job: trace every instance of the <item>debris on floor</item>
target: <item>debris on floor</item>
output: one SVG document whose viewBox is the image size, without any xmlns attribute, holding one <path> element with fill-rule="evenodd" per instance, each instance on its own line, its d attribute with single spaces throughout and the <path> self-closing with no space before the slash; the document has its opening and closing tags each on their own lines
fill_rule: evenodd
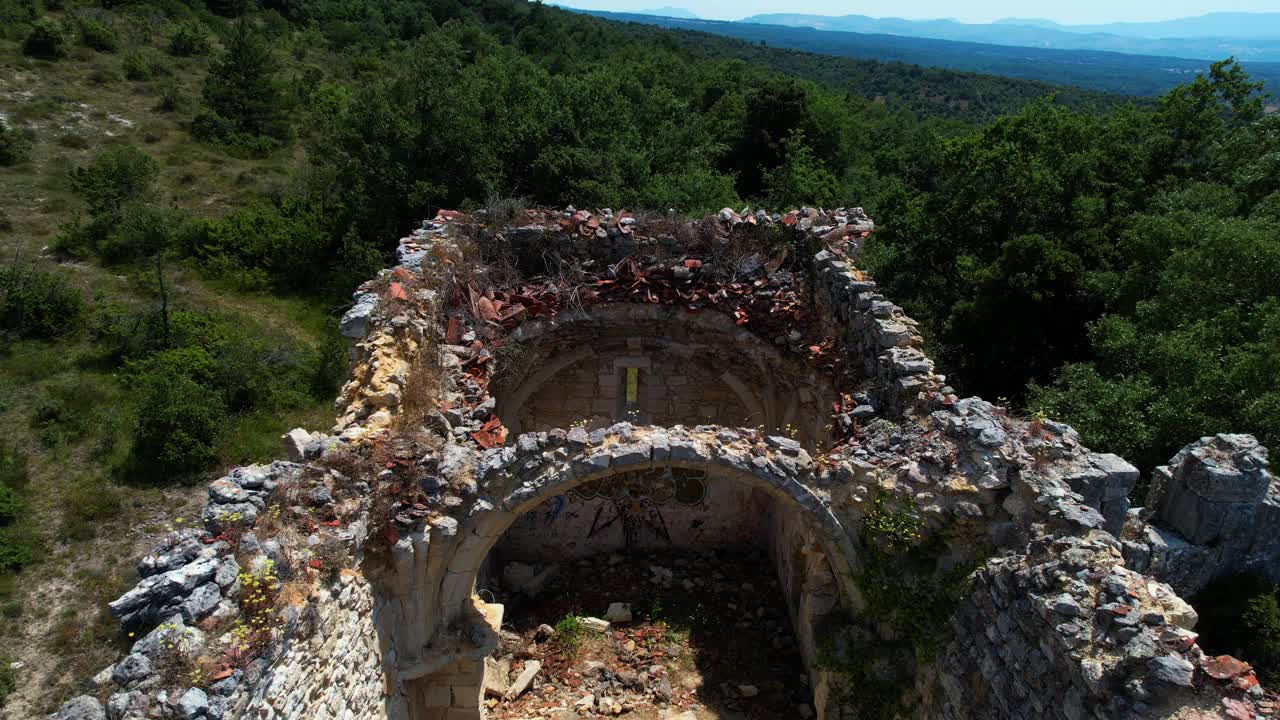
<svg viewBox="0 0 1280 720">
<path fill-rule="evenodd" d="M 568 720 L 622 716 L 634 720 L 749 720 L 811 716 L 812 691 L 793 636 L 788 612 L 771 563 L 764 552 L 754 548 L 711 551 L 678 551 L 624 556 L 615 554 L 558 563 L 532 597 L 520 581 L 541 574 L 540 568 L 522 564 L 507 586 L 489 590 L 507 607 L 500 649 L 486 663 L 485 686 L 488 717 L 498 720 L 545 718 Z"/>
</svg>

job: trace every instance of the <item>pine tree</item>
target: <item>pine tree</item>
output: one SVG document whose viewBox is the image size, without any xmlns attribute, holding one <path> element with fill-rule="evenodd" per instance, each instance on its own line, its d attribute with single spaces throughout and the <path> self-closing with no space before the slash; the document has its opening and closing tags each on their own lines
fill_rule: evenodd
<svg viewBox="0 0 1280 720">
<path fill-rule="evenodd" d="M 269 46 L 247 21 L 235 23 L 235 30 L 227 41 L 224 55 L 212 65 L 203 90 L 203 99 L 208 108 L 225 120 L 231 132 L 249 136 L 265 136 L 281 140 L 288 138 L 289 128 L 284 105 L 284 98 L 277 85 L 275 76 L 278 66 Z"/>
</svg>

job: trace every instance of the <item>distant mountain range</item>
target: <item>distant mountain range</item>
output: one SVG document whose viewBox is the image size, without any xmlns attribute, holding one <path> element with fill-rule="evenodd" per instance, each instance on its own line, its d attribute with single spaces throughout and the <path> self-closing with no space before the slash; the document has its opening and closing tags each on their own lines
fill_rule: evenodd
<svg viewBox="0 0 1280 720">
<path fill-rule="evenodd" d="M 1195 58 L 1101 51 L 1087 48 L 1064 49 L 1023 44 L 967 41 L 906 35 L 902 26 L 893 26 L 897 33 L 863 33 L 844 30 L 819 30 L 803 24 L 769 24 L 741 21 L 733 22 L 599 11 L 580 11 L 605 18 L 723 35 L 772 46 L 823 54 L 977 72 L 1132 95 L 1159 95 L 1207 70 L 1210 60 L 1220 59 L 1231 53 Z M 1243 64 L 1254 78 L 1265 81 L 1274 94 L 1280 94 L 1280 63 L 1251 61 Z M 951 21 L 876 21 L 913 25 L 997 28 L 1006 32 L 1023 27 L 1043 32 L 1044 28 L 1006 24 L 973 26 Z M 1094 36 L 1061 31 L 1061 35 L 1089 38 Z M 820 18 L 826 22 L 859 17 L 849 15 L 844 18 Z"/>
<path fill-rule="evenodd" d="M 1280 12 L 1270 13 L 1215 13 L 1199 17 L 1148 23 L 1114 23 L 1098 25 L 1061 25 L 1047 20 L 1010 18 L 989 24 L 972 24 L 949 20 L 909 20 L 897 18 L 876 18 L 859 15 L 831 16 L 779 13 L 756 15 L 737 21 L 743 23 L 815 28 L 820 30 L 892 35 L 1046 49 L 1083 50 L 1213 60 L 1234 57 L 1241 60 L 1280 61 Z"/>
<path fill-rule="evenodd" d="M 1142 22 L 1123 22 L 1078 25 L 1060 24 L 1050 20 L 1009 18 L 999 20 L 994 24 L 1028 25 L 1080 33 L 1103 33 L 1130 37 L 1153 38 L 1198 38 L 1213 37 L 1236 38 L 1280 38 L 1280 12 L 1216 12 L 1199 16 L 1162 21 Z"/>
<path fill-rule="evenodd" d="M 669 6 L 665 6 L 660 8 L 635 11 L 635 14 L 658 16 L 687 19 L 699 19 L 699 16 L 688 10 L 683 8 Z"/>
</svg>

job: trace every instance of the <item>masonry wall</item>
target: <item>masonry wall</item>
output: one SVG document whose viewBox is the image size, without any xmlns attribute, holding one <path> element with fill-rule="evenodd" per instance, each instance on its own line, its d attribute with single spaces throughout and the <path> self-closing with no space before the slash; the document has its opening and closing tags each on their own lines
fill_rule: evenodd
<svg viewBox="0 0 1280 720">
<path fill-rule="evenodd" d="M 243 709 L 228 715 L 258 720 L 292 720 L 303 718 L 310 720 L 379 720 L 404 717 L 402 703 L 387 685 L 383 659 L 392 640 L 388 634 L 378 634 L 377 627 L 383 609 L 369 583 L 356 572 L 344 571 L 337 586 L 323 590 L 313 604 L 316 616 L 298 620 L 310 632 L 294 632 L 279 649 L 280 657 L 261 678 L 248 697 L 243 700 Z"/>
<path fill-rule="evenodd" d="M 791 433 L 811 448 L 829 436 L 826 414 L 811 409 L 829 407 L 835 396 L 833 382 L 767 338 L 761 338 L 735 324 L 734 319 L 718 311 L 689 312 L 686 308 L 644 304 L 598 306 L 551 320 L 530 320 L 514 330 L 498 354 L 502 374 L 495 383 L 496 411 L 513 433 L 582 426 L 592 430 L 620 421 L 661 425 L 721 424 L 743 427 L 762 427 L 770 433 Z M 638 372 L 635 403 L 627 403 L 627 369 Z M 629 417 L 627 409 L 636 408 L 637 414 Z"/>
<path fill-rule="evenodd" d="M 639 348 L 587 358 L 549 379 L 520 411 L 520 428 L 526 431 L 541 431 L 583 423 L 589 429 L 605 427 L 626 418 L 644 424 L 671 425 L 677 424 L 696 425 L 717 422 L 748 427 L 765 423 L 766 419 L 746 407 L 721 377 L 723 373 L 701 360 L 659 352 L 646 352 Z M 634 402 L 628 401 L 628 373 L 635 371 L 637 381 Z"/>
</svg>

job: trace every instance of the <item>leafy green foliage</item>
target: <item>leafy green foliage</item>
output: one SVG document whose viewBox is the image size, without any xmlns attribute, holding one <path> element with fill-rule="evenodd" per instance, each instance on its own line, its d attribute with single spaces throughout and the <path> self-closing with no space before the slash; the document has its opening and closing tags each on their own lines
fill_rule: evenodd
<svg viewBox="0 0 1280 720">
<path fill-rule="evenodd" d="M 892 296 L 925 322 L 939 354 L 963 390 L 1017 401 L 1078 426 L 1091 447 L 1122 453 L 1149 468 L 1193 438 L 1225 429 L 1254 433 L 1268 443 L 1280 438 L 1275 358 L 1278 296 L 1271 278 L 1280 268 L 1277 225 L 1264 204 L 1277 188 L 1274 157 L 1280 146 L 1280 118 L 1263 116 L 1259 88 L 1235 64 L 1216 63 L 1210 73 L 1163 96 L 1154 109 L 1125 108 L 1107 115 L 1083 115 L 1043 102 L 966 134 L 934 142 L 939 162 L 933 173 L 912 178 L 913 188 L 887 194 L 876 216 L 885 222 L 864 260 Z"/>
<path fill-rule="evenodd" d="M 1200 644 L 1209 654 L 1228 654 L 1248 660 L 1253 666 L 1264 685 L 1273 685 L 1280 680 L 1280 603 L 1279 588 L 1255 577 L 1237 575 L 1225 577 L 1215 581 L 1190 600 L 1200 617 L 1197 630 L 1200 634 Z"/>
<path fill-rule="evenodd" d="M 58 276 L 19 262 L 15 259 L 8 267 L 0 267 L 0 338 L 8 337 L 45 339 L 55 337 L 74 330 L 83 312 L 83 300 L 80 292 Z"/>
<path fill-rule="evenodd" d="M 211 49 L 211 43 L 206 30 L 198 21 L 191 20 L 178 23 L 173 28 L 169 38 L 168 50 L 173 56 L 184 57 L 202 56 L 209 53 Z"/>
<path fill-rule="evenodd" d="M 11 128 L 5 120 L 0 120 L 0 168 L 15 165 L 25 160 L 29 152 L 29 145 L 16 128 Z"/>
<path fill-rule="evenodd" d="M 125 77 L 130 80 L 137 81 L 144 81 L 149 80 L 158 73 L 158 67 L 162 61 L 151 48 L 141 48 L 128 51 L 123 55 L 122 66 Z"/>
<path fill-rule="evenodd" d="M 817 161 L 812 151 L 804 141 L 803 130 L 793 129 L 787 139 L 783 141 L 785 159 L 779 166 L 764 173 L 763 179 L 766 195 L 774 207 L 798 207 L 803 206 L 834 207 L 839 201 L 840 188 L 836 177 Z"/>
<path fill-rule="evenodd" d="M 1034 412 L 1067 421 L 1079 430 L 1085 443 L 1091 447 L 1105 448 L 1129 458 L 1137 458 L 1151 447 L 1152 428 L 1144 409 L 1157 393 L 1145 377 L 1108 377 L 1101 375 L 1093 364 L 1076 363 L 1063 366 L 1052 384 L 1045 386 L 1032 383 L 1027 404 Z"/>
<path fill-rule="evenodd" d="M 16 491 L 11 488 L 7 485 L 0 485 L 0 525 L 7 525 L 17 519 L 22 512 L 24 508 L 23 504 Z"/>
<path fill-rule="evenodd" d="M 105 317 L 99 331 L 105 342 L 116 343 L 129 371 L 129 383 L 138 399 L 137 424 L 126 473 L 135 478 L 157 481 L 186 477 L 208 467 L 215 457 L 219 441 L 231 419 L 299 407 L 330 397 L 339 381 L 330 349 L 304 349 L 250 330 L 238 319 L 185 311 L 171 312 L 167 323 L 155 314 L 133 319 L 112 314 Z"/>
<path fill-rule="evenodd" d="M 138 374 L 133 384 L 139 399 L 139 420 L 132 452 L 133 468 L 143 479 L 162 480 L 185 477 L 210 465 L 214 459 L 213 446 L 226 412 L 225 406 L 216 390 L 206 385 L 212 375 L 212 358 L 200 348 L 185 348 L 160 353 L 148 361 Z"/>
<path fill-rule="evenodd" d="M 0 441 L 0 573 L 22 567 L 32 560 L 36 543 L 32 529 L 28 524 L 22 522 L 27 507 L 19 494 L 27 483 L 27 458 L 9 446 L 7 442 Z"/>
<path fill-rule="evenodd" d="M 120 43 L 118 36 L 114 29 L 108 25 L 91 18 L 84 17 L 79 19 L 80 40 L 84 45 L 100 52 L 111 53 L 118 51 Z"/>
<path fill-rule="evenodd" d="M 126 144 L 117 144 L 111 146 L 97 155 L 91 164 L 74 170 L 71 177 L 73 189 L 86 201 L 90 214 L 95 217 L 104 216 L 117 219 L 126 205 L 148 199 L 160 168 L 152 157 L 135 146 Z"/>
<path fill-rule="evenodd" d="M 582 641 L 582 637 L 587 631 L 580 616 L 571 613 L 564 616 L 555 626 L 555 638 L 569 657 L 573 657 L 579 649 Z"/>
<path fill-rule="evenodd" d="M 34 24 L 23 44 L 23 53 L 28 56 L 44 59 L 53 60 L 65 57 L 68 52 L 64 28 L 57 22 L 50 19 L 41 19 Z"/>
<path fill-rule="evenodd" d="M 0 657 L 0 708 L 3 708 L 5 702 L 10 695 L 16 691 L 17 683 L 17 671 L 12 668 L 10 663 L 6 658 Z"/>
</svg>

